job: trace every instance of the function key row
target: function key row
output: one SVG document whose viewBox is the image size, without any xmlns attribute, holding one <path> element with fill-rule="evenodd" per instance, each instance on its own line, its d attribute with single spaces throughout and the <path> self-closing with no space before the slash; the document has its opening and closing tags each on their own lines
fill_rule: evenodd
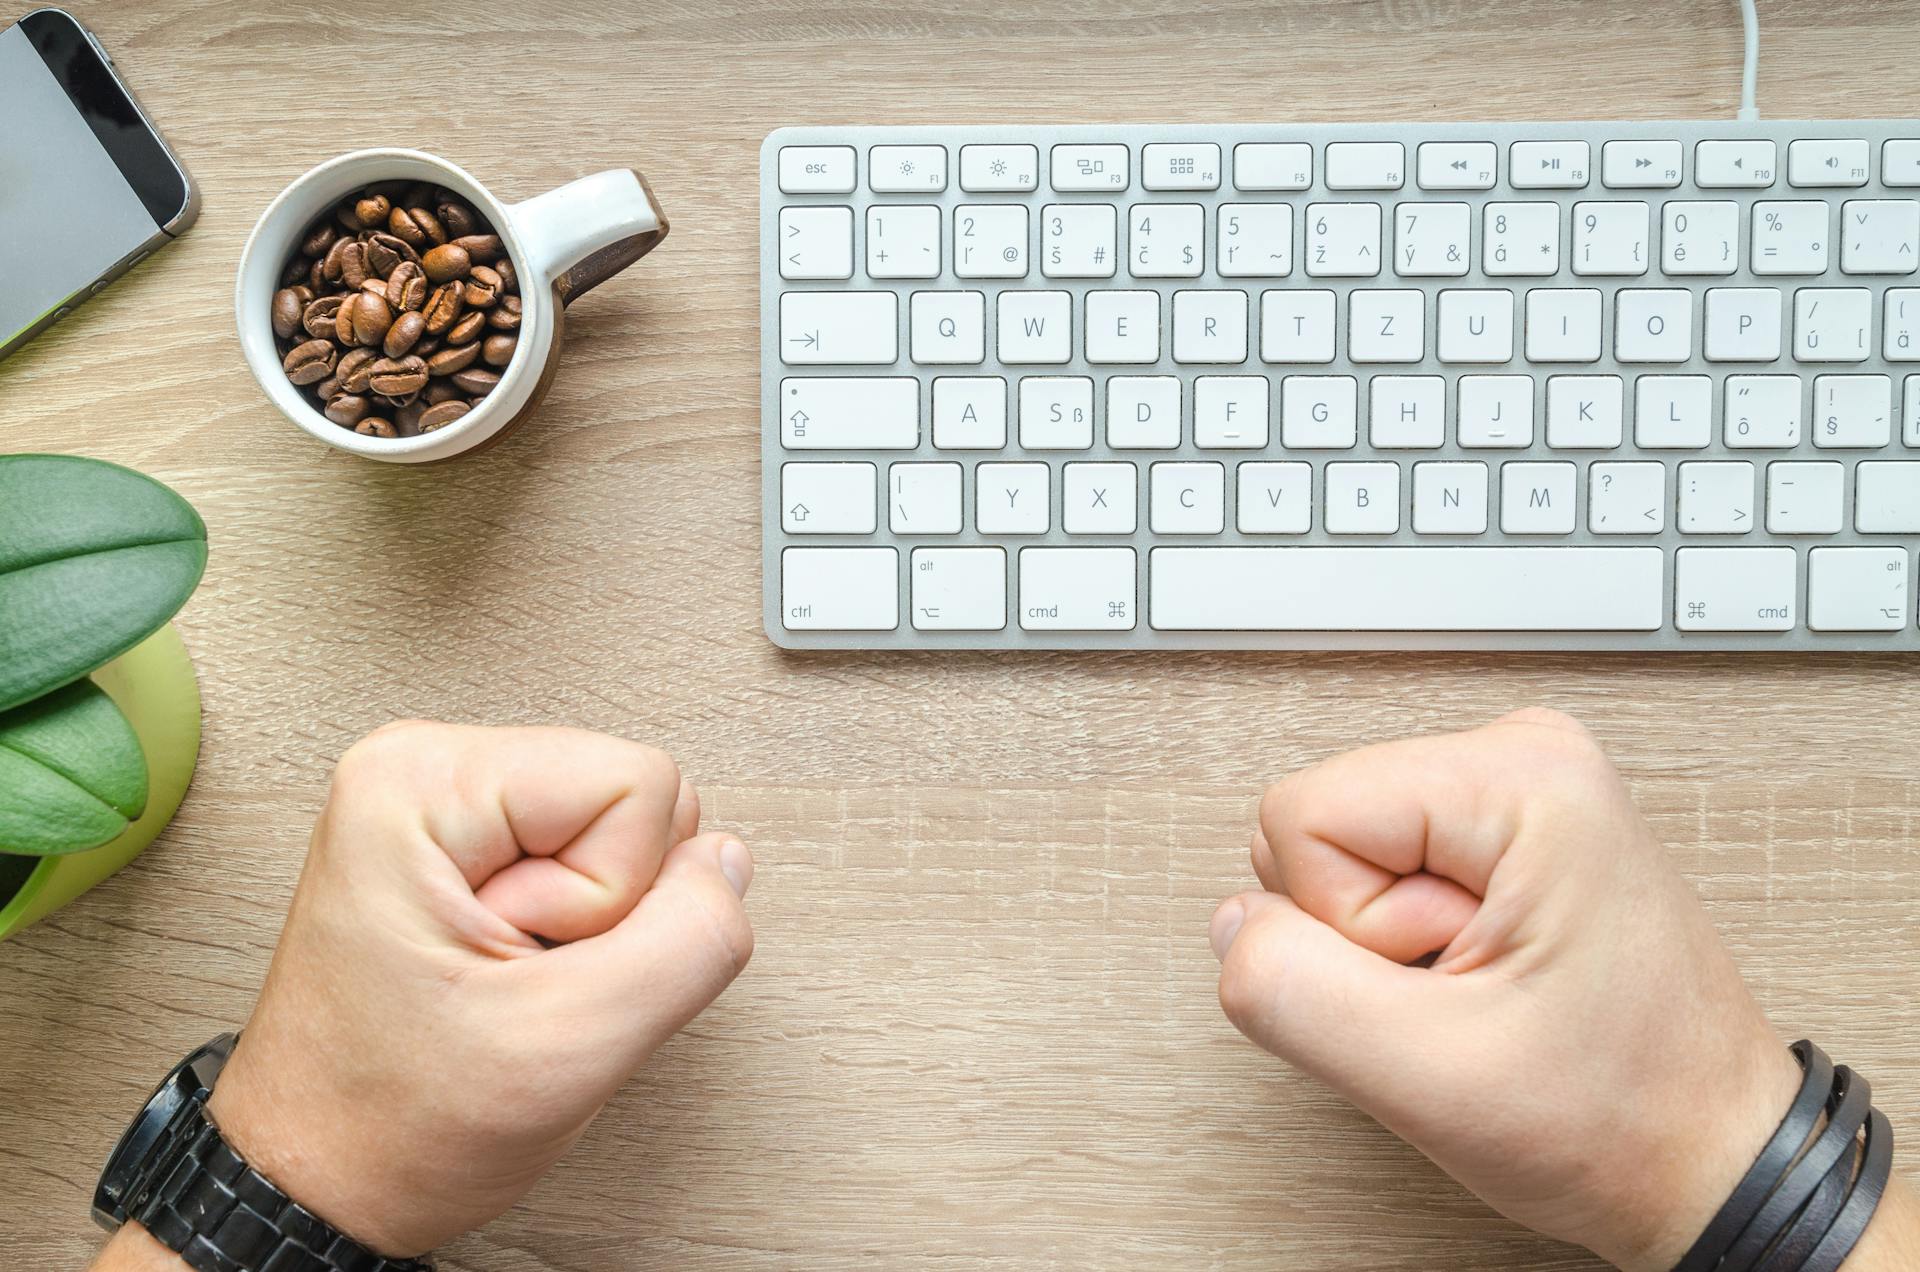
<svg viewBox="0 0 1920 1272">
<path fill-rule="evenodd" d="M 1316 171 L 1328 190 L 1400 190 L 1409 184 L 1408 146 L 1400 142 L 1331 142 L 1319 147 L 1303 142 L 1222 144 L 1149 143 L 1140 148 L 1139 183 L 1144 190 L 1201 191 L 1230 187 L 1245 192 L 1301 191 L 1313 187 Z M 1786 184 L 1799 188 L 1857 188 L 1872 179 L 1872 146 L 1864 139 L 1799 139 L 1787 143 Z M 1485 190 L 1496 186 L 1500 147 L 1485 141 L 1435 141 L 1416 145 L 1411 180 L 1423 190 Z M 1769 188 L 1778 180 L 1778 144 L 1771 139 L 1704 140 L 1694 146 L 1693 181 L 1700 188 Z M 1132 188 L 1133 152 L 1126 144 L 1061 144 L 1048 148 L 1045 174 L 1054 192 L 1118 192 Z M 1600 184 L 1615 189 L 1672 189 L 1682 184 L 1685 148 L 1679 140 L 1613 140 L 1601 144 Z M 1592 182 L 1592 152 L 1588 141 L 1514 141 L 1507 157 L 1507 184 L 1516 189 L 1582 189 Z M 874 145 L 867 151 L 867 186 L 875 193 L 939 193 L 950 186 L 949 148 L 938 144 Z M 1031 144 L 976 144 L 959 146 L 959 189 L 970 192 L 1026 193 L 1041 188 L 1041 148 Z M 778 165 L 780 190 L 790 194 L 852 194 L 857 187 L 858 154 L 853 146 L 783 146 Z M 1881 146 L 1880 180 L 1889 187 L 1920 187 L 1920 139 L 1896 139 Z"/>
</svg>

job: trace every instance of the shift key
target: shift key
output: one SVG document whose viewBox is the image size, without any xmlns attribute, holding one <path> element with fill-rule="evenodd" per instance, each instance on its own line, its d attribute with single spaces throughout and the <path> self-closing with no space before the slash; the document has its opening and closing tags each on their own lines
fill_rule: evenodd
<svg viewBox="0 0 1920 1272">
<path fill-rule="evenodd" d="M 866 365 L 894 363 L 898 356 L 897 295 L 891 292 L 790 291 L 780 294 L 780 350 L 782 361 L 789 365 Z"/>
</svg>

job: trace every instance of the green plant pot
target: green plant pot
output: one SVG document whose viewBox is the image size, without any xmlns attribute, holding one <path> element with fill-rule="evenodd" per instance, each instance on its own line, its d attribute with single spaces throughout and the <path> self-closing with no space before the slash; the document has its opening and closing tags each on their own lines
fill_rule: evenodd
<svg viewBox="0 0 1920 1272">
<path fill-rule="evenodd" d="M 139 738 L 149 771 L 149 797 L 144 813 L 114 840 L 92 850 L 40 859 L 0 856 L 0 941 L 11 936 L 73 900 L 127 864 L 158 836 L 175 814 L 188 788 L 197 760 L 201 725 L 199 692 L 191 660 L 178 633 L 170 624 L 94 673 L 92 679 L 118 705 Z"/>
</svg>

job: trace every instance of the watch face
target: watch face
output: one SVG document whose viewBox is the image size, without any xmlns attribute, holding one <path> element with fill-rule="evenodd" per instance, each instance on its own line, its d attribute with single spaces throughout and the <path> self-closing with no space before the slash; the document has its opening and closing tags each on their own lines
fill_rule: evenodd
<svg viewBox="0 0 1920 1272">
<path fill-rule="evenodd" d="M 210 1092 L 236 1041 L 236 1034 L 223 1034 L 191 1053 L 160 1083 L 113 1150 L 97 1186 L 93 1204 L 94 1220 L 111 1232 L 124 1224 L 132 1198 L 129 1194 L 149 1172 L 145 1169 L 168 1127 L 186 1105 Z"/>
</svg>

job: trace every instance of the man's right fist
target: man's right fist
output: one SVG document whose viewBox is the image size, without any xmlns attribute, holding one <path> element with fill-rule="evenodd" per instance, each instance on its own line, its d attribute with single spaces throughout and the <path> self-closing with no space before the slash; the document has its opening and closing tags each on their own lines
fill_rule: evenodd
<svg viewBox="0 0 1920 1272">
<path fill-rule="evenodd" d="M 506 1210 L 563 1153 L 612 1094 L 670 1036 L 705 1007 L 741 972 L 753 949 L 742 900 L 753 871 L 746 847 L 730 836 L 699 833 L 699 801 L 667 755 L 643 745 L 572 729 L 494 729 L 410 722 L 380 729 L 341 758 L 261 999 L 213 1095 L 209 1113 L 236 1149 L 298 1202 L 383 1254 L 422 1253 Z"/>
<path fill-rule="evenodd" d="M 1223 963 L 1219 997 L 1232 1022 L 1253 1041 L 1333 1086 L 1504 1214 L 1547 1234 L 1584 1245 L 1622 1268 L 1670 1269 L 1706 1225 L 1774 1130 L 1799 1084 L 1799 1069 L 1750 994 L 1693 893 L 1652 837 L 1615 770 L 1583 727 L 1555 711 L 1527 710 L 1465 734 L 1397 742 L 1346 754 L 1275 784 L 1262 801 L 1251 857 L 1263 889 L 1228 899 L 1214 915 L 1211 936 Z"/>
</svg>

